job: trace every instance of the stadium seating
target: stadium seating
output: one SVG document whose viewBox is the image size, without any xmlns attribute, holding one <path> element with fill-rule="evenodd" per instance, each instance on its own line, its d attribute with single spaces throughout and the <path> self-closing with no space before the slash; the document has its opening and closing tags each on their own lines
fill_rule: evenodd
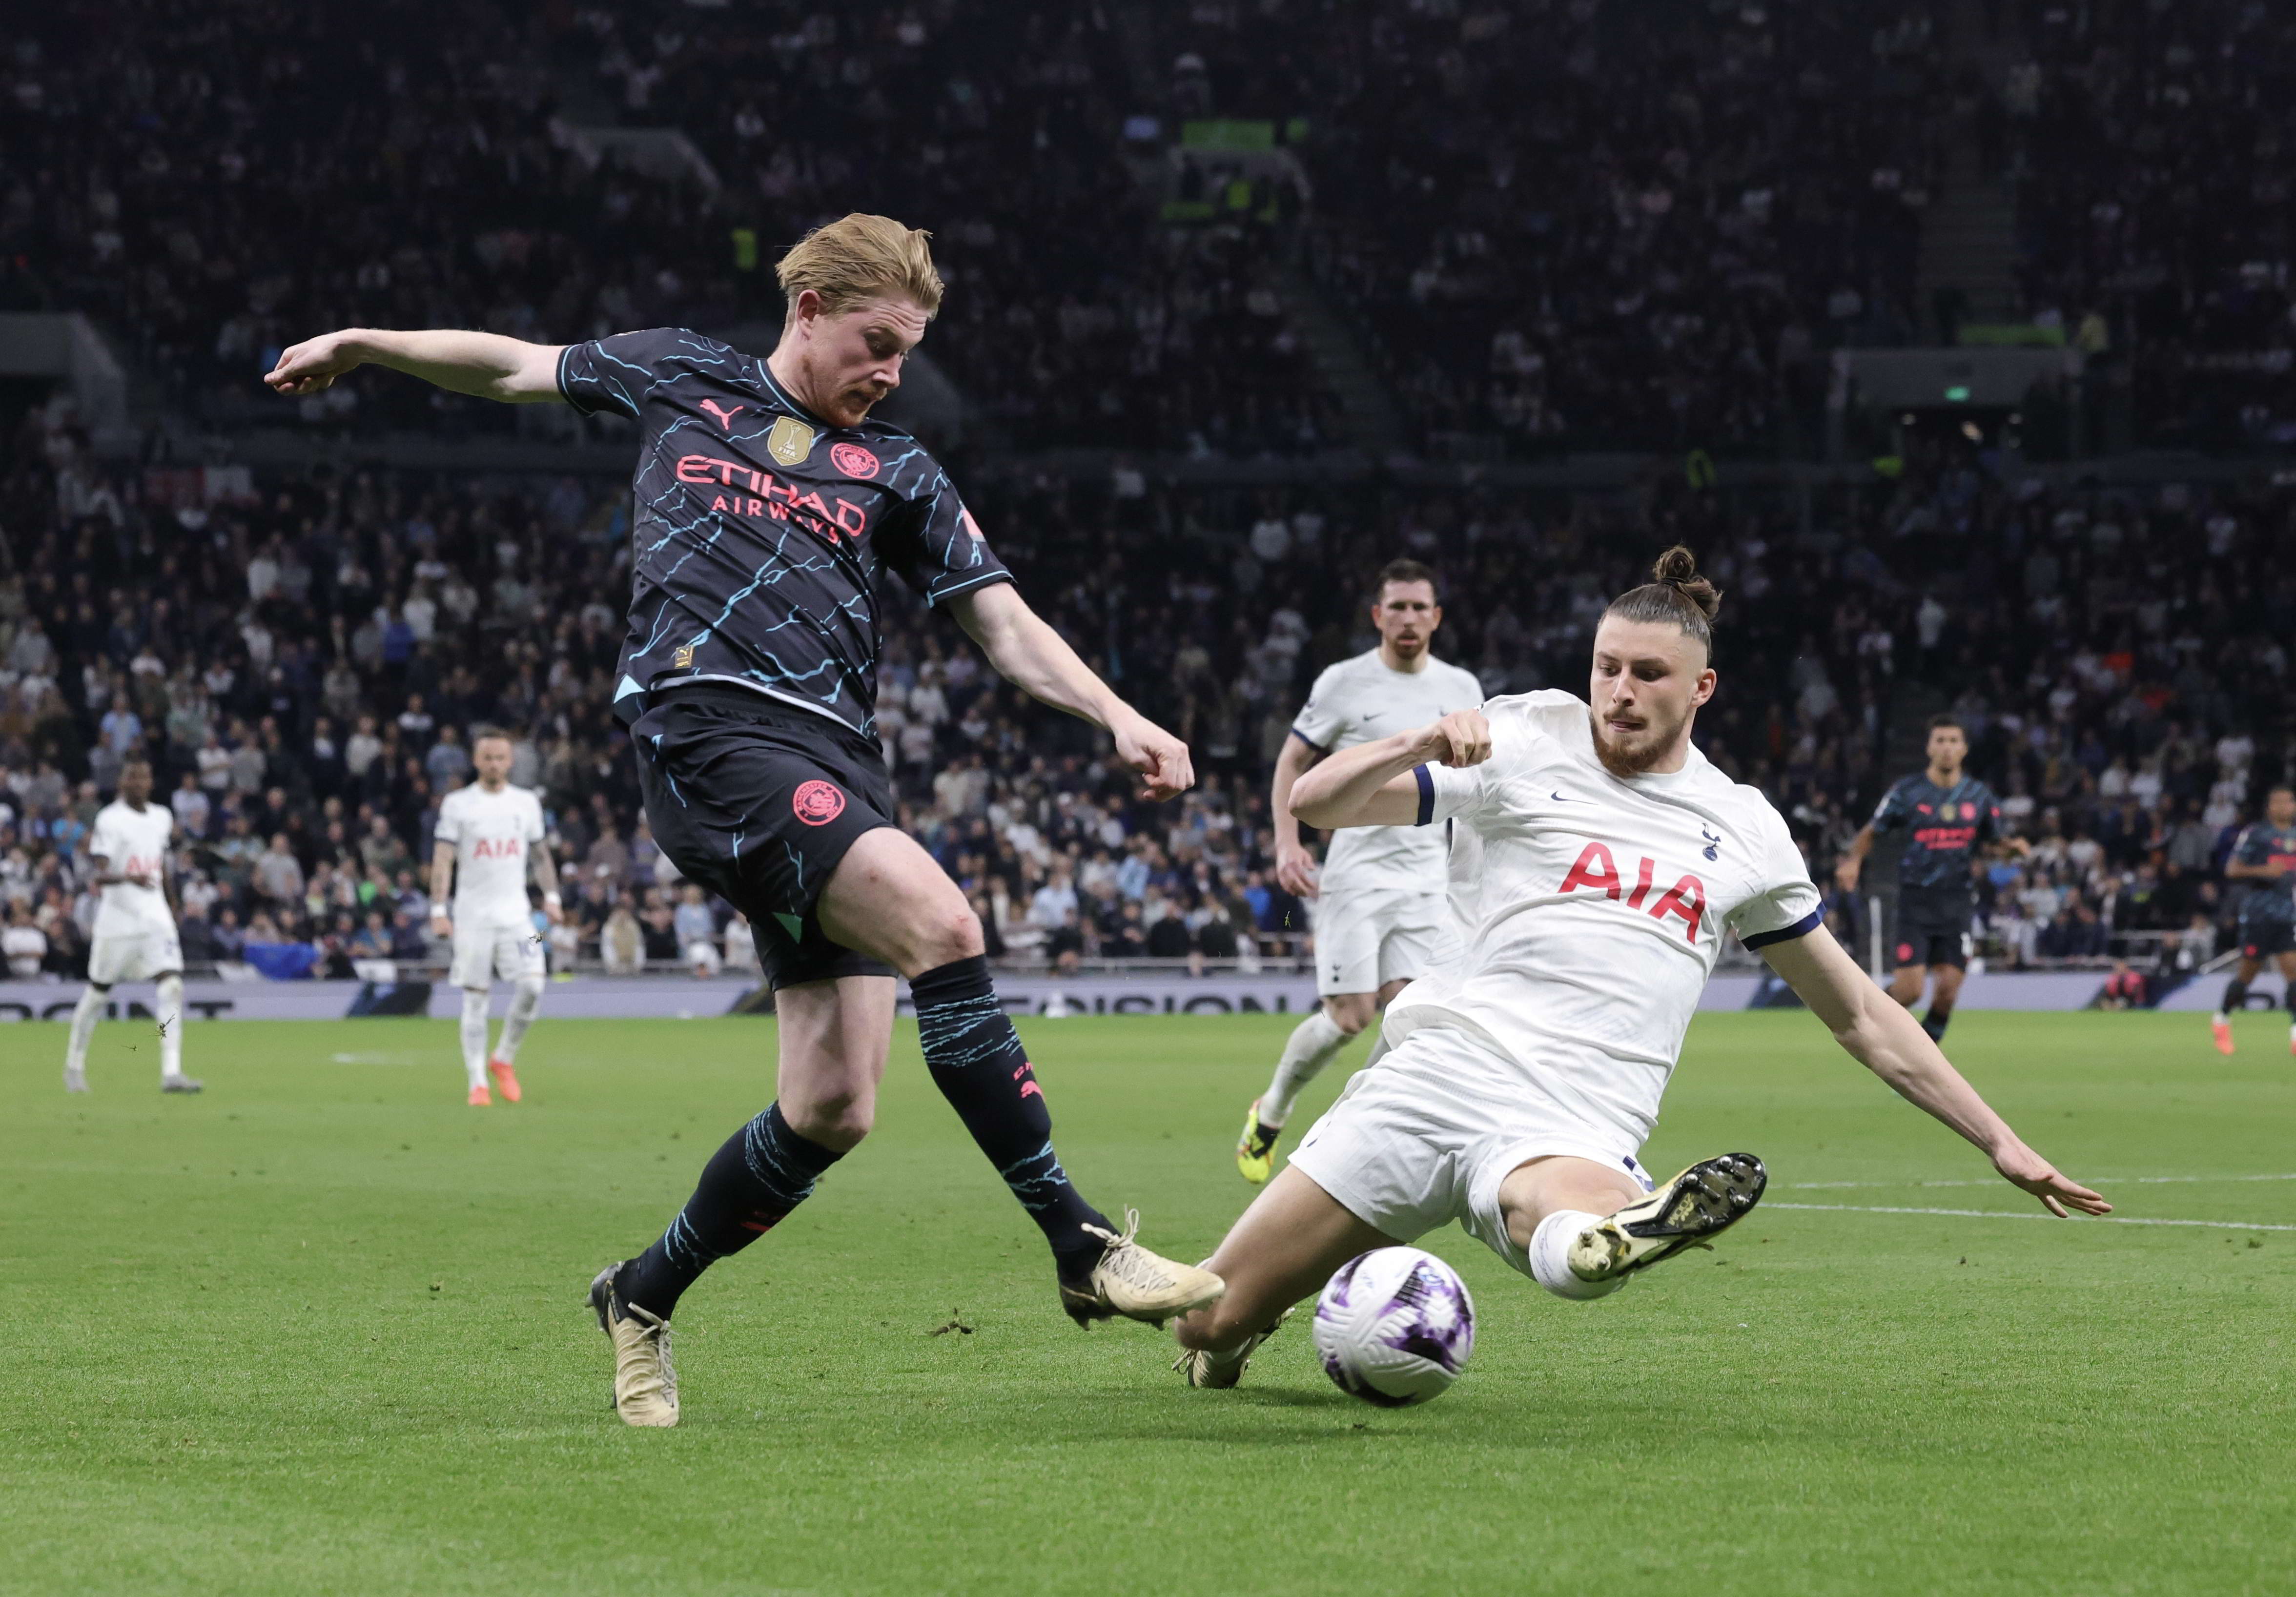
<svg viewBox="0 0 2296 1597">
<path fill-rule="evenodd" d="M 1997 873 L 1986 899 L 2013 958 L 2101 957 L 2083 910 L 2108 933 L 2181 931 L 2218 907 L 2215 864 L 2290 753 L 2286 638 L 2296 621 L 2289 495 L 2004 482 L 1965 451 L 1912 461 L 1903 479 L 1840 491 L 1802 528 L 1785 500 L 1671 489 L 1635 508 L 1550 507 L 1504 492 L 1183 487 L 1120 470 L 1103 480 L 983 470 L 969 497 L 1036 603 L 1129 694 L 1195 747 L 1203 784 L 1170 810 L 1138 805 L 1086 730 L 996 684 L 947 622 L 898 602 L 882 687 L 882 734 L 914 828 L 964 881 L 1013 955 L 1197 958 L 1287 952 L 1300 916 L 1269 876 L 1266 775 L 1313 671 L 1367 644 L 1355 579 L 1406 552 L 1444 569 L 1452 603 L 1438 651 L 1474 667 L 1492 691 L 1582 688 L 1590 621 L 1669 538 L 1692 542 L 1726 591 L 1722 697 L 1701 725 L 1709 753 L 1788 809 L 1815 864 L 1828 864 L 1887 780 L 1916 764 L 1922 717 L 1956 708 L 2036 860 Z M 339 973 L 360 955 L 421 953 L 430 822 L 481 725 L 515 733 L 519 780 L 545 791 L 586 960 L 615 904 L 627 904 L 648 955 L 680 959 L 670 873 L 639 820 L 631 762 L 603 707 L 619 633 L 627 513 L 611 479 L 467 479 L 326 471 L 271 479 L 168 470 L 121 472 L 93 462 L 61 401 L 26 418 L 0 512 L 15 560 L 0 591 L 0 760 L 7 768 L 0 888 L 46 931 L 53 970 L 70 966 L 85 909 L 77 845 L 128 752 L 150 756 L 186 831 L 188 939 L 199 958 L 242 957 L 246 942 L 313 942 Z"/>
</svg>

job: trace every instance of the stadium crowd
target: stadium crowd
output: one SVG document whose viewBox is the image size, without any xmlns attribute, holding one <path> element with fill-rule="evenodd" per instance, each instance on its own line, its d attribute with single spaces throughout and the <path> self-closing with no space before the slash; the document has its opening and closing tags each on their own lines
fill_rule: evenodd
<svg viewBox="0 0 2296 1597">
<path fill-rule="evenodd" d="M 1307 454 L 1327 443 L 1332 413 L 1270 283 L 1267 231 L 1258 225 L 1163 232 L 1122 160 L 1121 112 L 1105 29 L 1068 5 L 955 0 L 873 14 L 789 9 L 785 27 L 761 28 L 754 13 L 619 4 L 511 11 L 424 0 L 379 12 L 240 0 L 221 7 L 156 0 L 100 6 L 77 0 L 26 18 L 0 60 L 0 308 L 73 308 L 94 315 L 146 373 L 217 426 L 277 423 L 281 414 L 255 382 L 282 347 L 315 327 L 463 325 L 559 340 L 660 323 L 721 328 L 779 319 L 772 251 L 829 215 L 873 209 L 931 226 L 951 296 L 932 344 L 992 430 L 1029 448 L 1090 444 L 1234 455 Z M 569 414 L 510 411 L 429 389 L 337 389 L 300 406 L 306 424 L 328 429 L 577 430 Z M 655 162 L 585 133 L 623 122 L 680 125 L 693 156 Z"/>
<path fill-rule="evenodd" d="M 460 324 L 557 339 L 667 322 L 725 329 L 773 319 L 772 250 L 829 214 L 874 208 L 931 227 L 953 291 L 932 347 L 998 443 L 1250 456 L 1312 455 L 1341 440 L 1341 411 L 1300 330 L 1298 265 L 1367 349 L 1404 422 L 1390 447 L 1476 454 L 1639 447 L 1806 451 L 1819 438 L 1831 348 L 1904 342 L 1933 316 L 1915 294 L 1921 228 L 1961 139 L 2019 196 L 2021 315 L 2131 369 L 2139 439 L 2217 446 L 2296 437 L 2283 379 L 2292 354 L 2284 86 L 2296 60 L 2296 23 L 2254 4 L 1989 7 L 1993 61 L 1983 71 L 1931 11 L 1889 3 L 1801 9 L 1693 0 L 1483 5 L 1466 0 L 1226 0 L 1133 10 L 949 0 L 853 12 L 779 5 L 497 8 L 422 0 L 378 13 L 256 0 L 69 0 L 24 17 L 0 58 L 0 307 L 86 310 L 152 377 L 219 427 L 277 420 L 253 382 L 280 345 L 314 326 Z M 1208 116 L 1267 121 L 1298 176 L 1174 226 L 1163 201 L 1206 172 L 1167 159 L 1180 126 Z M 574 419 L 414 389 L 340 390 L 301 407 L 315 429 L 575 429 Z M 605 135 L 623 127 L 679 129 L 686 153 L 642 153 Z"/>
<path fill-rule="evenodd" d="M 914 599 L 893 599 L 878 725 L 910 826 L 974 896 L 1002 953 L 1021 957 L 1258 958 L 1291 952 L 1303 917 L 1269 871 L 1266 776 L 1314 670 L 1369 644 L 1358 579 L 1400 553 L 1445 572 L 1450 610 L 1437 647 L 1499 692 L 1582 685 L 1591 623 L 1656 546 L 1687 540 L 1726 590 L 1722 697 L 1701 723 L 1708 753 L 1782 804 L 1822 872 L 1891 776 L 1892 735 L 1950 704 L 2034 857 L 1988 877 L 1982 906 L 2013 960 L 2091 956 L 2128 930 L 2181 932 L 2216 914 L 2230 831 L 2290 768 L 2287 636 L 2296 630 L 2291 495 L 2005 481 L 1972 451 L 1914 459 L 1902 479 L 1818 491 L 1808 504 L 1653 484 L 1611 506 L 1488 489 L 1181 487 L 1126 468 L 1089 479 L 987 468 L 969 478 L 970 501 L 1038 607 L 1129 696 L 1193 743 L 1203 781 L 1169 809 L 1141 806 L 1084 726 L 1024 701 Z M 193 959 L 259 956 L 289 970 L 423 954 L 424 870 L 439 797 L 468 776 L 474 733 L 501 726 L 515 740 L 514 781 L 543 790 L 569 891 L 562 959 L 745 958 L 747 939 L 675 880 L 640 816 L 630 757 L 605 708 L 627 577 L 627 512 L 619 482 L 567 477 L 447 480 L 324 469 L 288 479 L 99 466 L 60 401 L 26 418 L 0 501 L 0 765 L 6 766 L 0 888 L 29 965 L 68 969 L 85 933 L 86 825 L 127 758 L 149 758 L 181 827 L 185 946 Z"/>
</svg>

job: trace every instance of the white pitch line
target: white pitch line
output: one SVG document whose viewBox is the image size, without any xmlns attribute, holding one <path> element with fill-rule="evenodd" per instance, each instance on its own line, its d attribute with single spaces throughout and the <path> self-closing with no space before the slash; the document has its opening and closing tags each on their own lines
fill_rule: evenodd
<svg viewBox="0 0 2296 1597">
<path fill-rule="evenodd" d="M 1774 1202 L 1762 1205 L 1763 1209 L 1934 1216 L 2020 1220 L 2046 1220 L 2056 1217 L 2041 1212 L 1995 1211 L 1934 1207 L 1884 1206 L 1857 1206 Z M 2268 1232 L 2296 1232 L 2296 1224 L 2283 1224 L 2156 1217 L 2109 1216 L 2081 1217 L 2113 1224 Z"/>
<path fill-rule="evenodd" d="M 1866 1189 L 1883 1190 L 1965 1188 L 1988 1188 L 2000 1185 L 1999 1178 L 1992 1180 L 1912 1180 L 1895 1182 L 1858 1181 L 1779 1183 L 1782 1189 L 1811 1191 Z M 2137 1177 L 2089 1177 L 2102 1185 L 2211 1183 L 2259 1183 L 2296 1181 L 2296 1174 L 2176 1175 Z"/>
</svg>

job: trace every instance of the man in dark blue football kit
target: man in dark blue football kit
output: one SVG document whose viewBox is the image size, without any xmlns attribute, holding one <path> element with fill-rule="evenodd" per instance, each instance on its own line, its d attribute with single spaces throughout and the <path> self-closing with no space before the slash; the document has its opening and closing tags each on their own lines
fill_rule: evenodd
<svg viewBox="0 0 2296 1597">
<path fill-rule="evenodd" d="M 679 1416 L 668 1322 L 680 1295 L 707 1267 L 782 1220 L 868 1131 L 890 1042 L 896 970 L 908 979 L 928 1070 L 1053 1248 L 1062 1306 L 1080 1323 L 1117 1314 L 1155 1323 L 1218 1298 L 1218 1277 L 1154 1255 L 1083 1200 L 1054 1153 L 1044 1096 L 988 977 L 980 928 L 962 892 L 921 847 L 899 831 L 873 720 L 880 639 L 874 578 L 884 567 L 958 620 L 1003 675 L 1040 700 L 1105 728 L 1149 798 L 1171 798 L 1193 781 L 1186 747 L 1124 703 L 1022 601 L 950 481 L 914 438 L 871 417 L 939 307 L 942 289 L 922 233 L 881 217 L 853 215 L 808 233 L 777 267 L 789 313 L 776 349 L 763 361 L 686 330 L 656 329 L 556 348 L 473 332 L 341 331 L 287 349 L 266 381 L 280 393 L 304 395 L 371 361 L 456 391 L 508 401 L 557 401 L 636 419 L 643 434 L 635 486 L 633 594 L 613 708 L 633 735 L 652 833 L 681 872 L 747 913 L 777 1003 L 779 1096 L 711 1158 L 692 1198 L 652 1247 L 599 1274 L 590 1300 L 616 1351 L 616 1410 L 631 1425 L 673 1426 Z"/>
<path fill-rule="evenodd" d="M 2291 1052 L 2296 1054 L 2296 896 L 2292 896 L 2292 873 L 2296 872 L 2296 790 L 2284 785 L 2274 788 L 2267 796 L 2266 818 L 2245 828 L 2236 839 L 2226 864 L 2226 875 L 2233 880 L 2240 960 L 2211 1023 L 2213 1041 L 2219 1052 L 2229 1056 L 2234 1051 L 2230 1019 L 2244 1006 L 2250 986 L 2268 957 L 2275 961 L 2284 982 L 2285 1002 L 2292 1018 Z"/>
<path fill-rule="evenodd" d="M 1970 953 L 1970 930 L 1974 913 L 1973 857 L 1980 843 L 2002 842 L 2021 856 L 2030 853 L 2030 844 L 2001 833 L 1999 803 L 1988 787 L 1962 773 L 1968 749 L 1965 730 L 1950 716 L 1938 716 L 1929 723 L 1926 770 L 1894 783 L 1837 864 L 1837 880 L 1844 891 L 1854 892 L 1876 834 L 1903 829 L 1909 834 L 1900 862 L 1892 996 L 1910 1009 L 1920 1000 L 1931 966 L 1937 978 L 1923 1029 L 1941 1042 L 1960 989 Z"/>
</svg>

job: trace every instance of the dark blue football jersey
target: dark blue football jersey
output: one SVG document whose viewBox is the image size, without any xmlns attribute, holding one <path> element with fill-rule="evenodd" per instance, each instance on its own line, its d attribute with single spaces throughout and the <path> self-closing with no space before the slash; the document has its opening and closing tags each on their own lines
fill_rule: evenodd
<svg viewBox="0 0 2296 1597">
<path fill-rule="evenodd" d="M 1902 779 L 1892 786 L 1878 806 L 1870 824 L 1876 834 L 1905 828 L 1910 833 L 1899 866 L 1900 889 L 1972 894 L 1972 859 L 1977 843 L 2001 836 L 1999 802 L 1984 783 L 1965 777 L 1948 787 L 1939 787 L 1922 773 Z"/>
<path fill-rule="evenodd" d="M 810 413 L 775 381 L 764 361 L 686 330 L 655 328 L 570 346 L 561 355 L 558 384 L 568 401 L 586 414 L 607 410 L 638 421 L 644 435 L 633 482 L 633 587 L 613 708 L 626 725 L 644 712 L 647 696 L 681 681 L 728 681 L 822 713 L 872 737 L 881 642 L 875 580 L 888 567 L 931 603 L 1010 577 L 938 463 L 910 434 L 874 420 L 839 429 Z"/>
<path fill-rule="evenodd" d="M 2243 921 L 2286 924 L 2296 921 L 2296 876 L 2284 874 L 2276 878 L 2243 878 L 2234 881 L 2234 908 Z M 2282 829 L 2262 820 L 2243 829 L 2235 840 L 2229 859 L 2245 865 L 2264 865 L 2281 859 L 2296 869 L 2296 829 Z"/>
</svg>

